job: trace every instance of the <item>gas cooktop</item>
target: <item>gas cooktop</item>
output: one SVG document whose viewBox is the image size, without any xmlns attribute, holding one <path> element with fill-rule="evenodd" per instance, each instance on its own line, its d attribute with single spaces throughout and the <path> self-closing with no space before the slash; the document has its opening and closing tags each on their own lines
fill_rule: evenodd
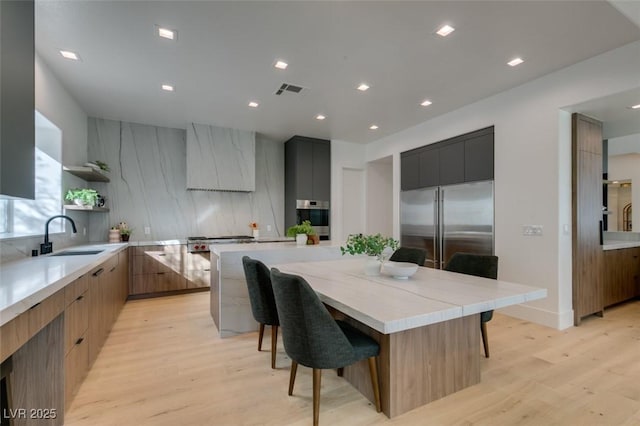
<svg viewBox="0 0 640 426">
<path fill-rule="evenodd" d="M 193 253 L 194 252 L 209 252 L 209 244 L 214 243 L 220 244 L 221 243 L 226 243 L 230 244 L 234 243 L 251 242 L 255 241 L 253 237 L 245 235 L 237 235 L 233 236 L 223 236 L 211 237 L 199 236 L 187 237 L 188 243 L 188 251 Z"/>
</svg>

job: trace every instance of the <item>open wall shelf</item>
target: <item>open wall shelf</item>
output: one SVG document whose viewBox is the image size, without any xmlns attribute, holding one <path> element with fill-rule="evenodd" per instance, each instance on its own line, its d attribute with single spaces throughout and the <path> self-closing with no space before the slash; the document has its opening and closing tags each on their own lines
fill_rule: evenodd
<svg viewBox="0 0 640 426">
<path fill-rule="evenodd" d="M 109 212 L 109 208 L 101 207 L 89 206 L 67 205 L 63 205 L 64 209 L 69 210 L 85 211 L 92 212 Z"/>
<path fill-rule="evenodd" d="M 91 167 L 85 166 L 63 166 L 63 170 L 68 172 L 86 181 L 99 182 L 110 182 L 109 178 L 101 172 Z"/>
</svg>

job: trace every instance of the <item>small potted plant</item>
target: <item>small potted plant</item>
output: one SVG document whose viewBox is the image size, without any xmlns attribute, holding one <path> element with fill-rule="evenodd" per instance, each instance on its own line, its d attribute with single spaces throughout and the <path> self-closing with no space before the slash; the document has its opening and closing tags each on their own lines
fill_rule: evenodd
<svg viewBox="0 0 640 426">
<path fill-rule="evenodd" d="M 120 237 L 122 242 L 128 242 L 131 234 L 132 233 L 132 229 L 128 228 L 120 228 Z"/>
<path fill-rule="evenodd" d="M 128 224 L 124 221 L 119 223 L 116 227 L 119 231 L 120 236 L 120 240 L 123 242 L 128 242 L 131 234 L 132 234 L 133 229 L 129 228 Z"/>
<path fill-rule="evenodd" d="M 308 236 L 316 234 L 309 220 L 305 220 L 300 224 L 294 225 L 287 229 L 286 234 L 287 236 L 291 237 L 295 236 L 297 245 L 303 245 L 307 244 Z"/>
<path fill-rule="evenodd" d="M 96 190 L 83 188 L 74 188 L 68 190 L 65 196 L 65 200 L 71 201 L 75 204 L 79 206 L 95 206 L 99 196 L 98 192 Z"/>
<path fill-rule="evenodd" d="M 349 235 L 345 245 L 340 247 L 342 255 L 347 254 L 354 255 L 365 254 L 369 257 L 365 267 L 365 275 L 379 275 L 381 266 L 385 258 L 385 254 L 389 251 L 395 250 L 400 245 L 398 241 L 390 237 L 384 237 L 379 233 L 374 235 L 353 234 Z"/>
</svg>

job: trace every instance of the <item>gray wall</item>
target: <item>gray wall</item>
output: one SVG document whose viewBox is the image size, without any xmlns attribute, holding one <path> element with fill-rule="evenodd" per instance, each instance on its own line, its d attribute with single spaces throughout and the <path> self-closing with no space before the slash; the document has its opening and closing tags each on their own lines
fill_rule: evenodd
<svg viewBox="0 0 640 426">
<path fill-rule="evenodd" d="M 88 119 L 88 158 L 106 162 L 111 168 L 109 183 L 91 183 L 107 199 L 106 206 L 110 208 L 110 213 L 93 213 L 90 217 L 90 241 L 106 241 L 109 227 L 125 220 L 134 231 L 131 240 L 140 241 L 178 239 L 194 235 L 250 235 L 250 221 L 258 221 L 261 236 L 278 236 L 284 234 L 284 145 L 256 135 L 256 191 L 250 193 L 228 192 L 186 191 L 186 130 L 159 127 L 93 118 Z M 150 235 L 144 235 L 144 227 L 151 227 Z M 271 232 L 267 231 L 267 225 L 271 225 Z"/>
</svg>

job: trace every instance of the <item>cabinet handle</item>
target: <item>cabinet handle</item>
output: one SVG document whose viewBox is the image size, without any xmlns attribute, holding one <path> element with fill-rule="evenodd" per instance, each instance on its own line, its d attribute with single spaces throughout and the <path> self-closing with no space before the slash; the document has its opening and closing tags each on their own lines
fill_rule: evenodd
<svg viewBox="0 0 640 426">
<path fill-rule="evenodd" d="M 601 219 L 599 222 L 599 245 L 603 246 L 603 222 Z"/>
<path fill-rule="evenodd" d="M 160 256 L 166 256 L 166 254 L 164 253 L 160 254 L 158 255 Z"/>
<path fill-rule="evenodd" d="M 100 274 L 104 272 L 104 268 L 100 268 L 100 269 L 93 273 L 92 275 L 96 277 L 100 275 Z"/>
<path fill-rule="evenodd" d="M 117 268 L 115 266 L 108 272 L 112 272 Z"/>
<path fill-rule="evenodd" d="M 77 301 L 79 301 L 83 299 L 84 297 L 84 295 L 81 295 L 77 297 L 76 300 Z"/>
<path fill-rule="evenodd" d="M 166 272 L 157 272 L 157 275 L 162 275 L 166 274 Z"/>
<path fill-rule="evenodd" d="M 42 303 L 40 302 L 39 302 L 35 304 L 28 309 L 33 309 L 40 305 Z"/>
<path fill-rule="evenodd" d="M 75 343 L 77 345 L 81 344 L 83 342 L 84 338 L 82 337 L 78 339 L 77 340 Z"/>
</svg>

